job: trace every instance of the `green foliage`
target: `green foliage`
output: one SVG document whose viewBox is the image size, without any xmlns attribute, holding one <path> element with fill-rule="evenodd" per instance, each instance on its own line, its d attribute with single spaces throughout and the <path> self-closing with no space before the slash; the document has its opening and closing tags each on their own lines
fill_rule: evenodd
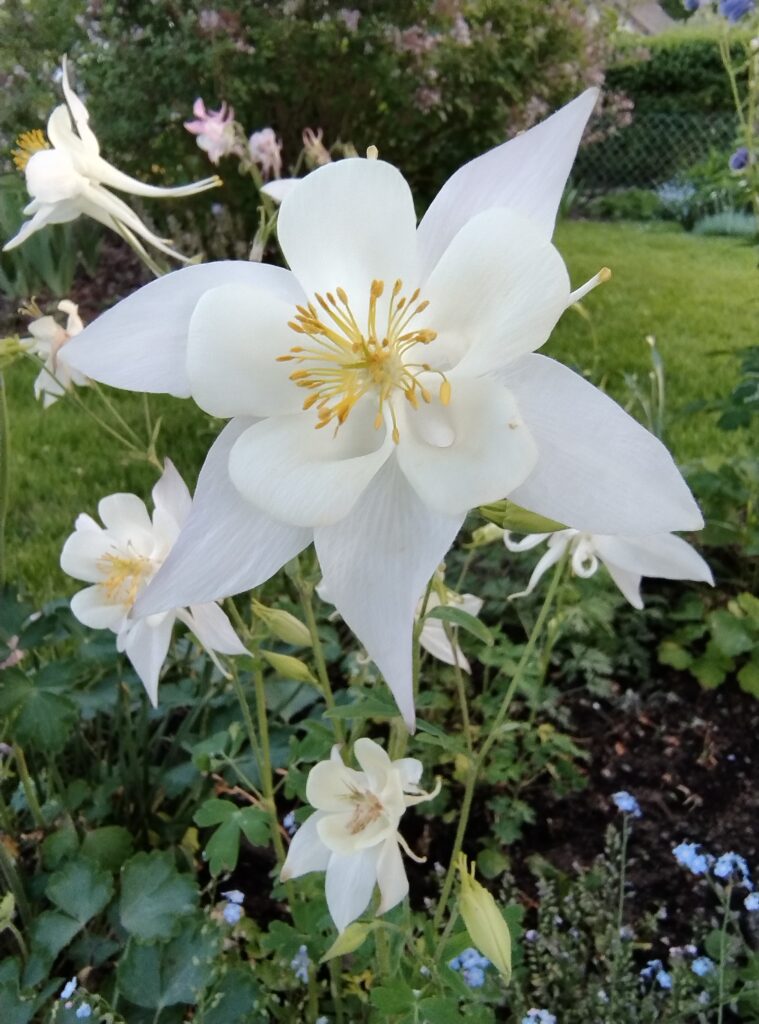
<svg viewBox="0 0 759 1024">
<path fill-rule="evenodd" d="M 169 853 L 157 852 L 137 854 L 125 864 L 121 877 L 121 893 L 119 911 L 122 926 L 139 941 L 148 943 L 158 940 L 167 940 L 177 935 L 186 925 L 186 918 L 192 914 L 197 904 L 198 894 L 197 884 L 190 876 L 179 874 Z"/>
<path fill-rule="evenodd" d="M 223 872 L 233 872 L 237 865 L 241 838 L 245 836 L 253 845 L 266 845 L 269 836 L 268 817 L 265 811 L 257 807 L 249 807 L 239 808 L 230 801 L 213 798 L 204 802 L 195 813 L 194 822 L 201 827 L 218 826 L 206 845 L 206 854 L 212 875 L 216 876 Z"/>
<path fill-rule="evenodd" d="M 588 205 L 588 211 L 591 215 L 606 220 L 616 221 L 620 220 L 647 221 L 662 217 L 664 210 L 662 202 L 658 195 L 652 190 L 639 188 L 629 188 L 624 190 L 610 191 L 590 201 Z"/>
<path fill-rule="evenodd" d="M 718 44 L 721 26 L 700 29 L 690 27 L 650 37 L 620 36 L 617 59 L 607 72 L 606 87 L 624 93 L 634 100 L 636 112 L 722 112 L 729 118 L 735 116 L 730 86 L 721 61 Z M 735 35 L 732 44 L 733 55 L 739 60 L 745 54 L 751 33 Z"/>
</svg>

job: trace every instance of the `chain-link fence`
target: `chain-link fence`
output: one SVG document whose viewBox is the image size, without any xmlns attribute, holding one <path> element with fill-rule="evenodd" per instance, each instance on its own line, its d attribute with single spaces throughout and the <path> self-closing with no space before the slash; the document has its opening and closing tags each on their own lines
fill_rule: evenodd
<svg viewBox="0 0 759 1024">
<path fill-rule="evenodd" d="M 597 141 L 592 141 L 581 149 L 573 172 L 573 179 L 581 190 L 596 193 L 631 187 L 652 188 L 670 180 L 706 158 L 712 150 L 729 150 L 736 140 L 735 120 L 727 113 L 643 112 L 634 115 L 631 123 L 624 127 L 597 125 L 595 130 L 603 136 Z"/>
</svg>

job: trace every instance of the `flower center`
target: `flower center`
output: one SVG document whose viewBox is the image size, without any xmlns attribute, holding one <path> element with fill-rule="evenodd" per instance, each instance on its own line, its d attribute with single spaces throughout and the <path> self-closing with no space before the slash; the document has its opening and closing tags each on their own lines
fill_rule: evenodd
<svg viewBox="0 0 759 1024">
<path fill-rule="evenodd" d="M 154 571 L 154 564 L 148 557 L 136 555 L 123 555 L 116 553 L 106 553 L 98 562 L 98 566 L 105 574 L 105 579 L 98 584 L 103 588 L 108 603 L 123 605 L 129 609 L 133 606 L 139 593 Z"/>
<path fill-rule="evenodd" d="M 382 426 L 386 408 L 392 420 L 392 436 L 395 443 L 399 442 L 399 429 L 393 400 L 399 392 L 416 410 L 420 399 L 428 404 L 433 398 L 421 378 L 422 373 L 436 374 L 440 377 L 439 398 L 444 406 L 450 402 L 451 386 L 444 374 L 425 363 L 407 361 L 406 357 L 416 345 L 428 345 L 438 336 L 434 330 L 412 326 L 412 321 L 428 308 L 428 301 L 419 301 L 419 288 L 408 298 L 401 295 L 402 281 L 396 280 L 389 300 L 386 323 L 378 325 L 378 301 L 384 293 L 384 281 L 374 280 L 371 284 L 366 329 L 359 325 L 342 287 L 323 296 L 317 293 L 315 299 L 322 312 L 312 303 L 296 307 L 297 315 L 288 323 L 292 330 L 311 339 L 314 346 L 293 346 L 287 355 L 278 357 L 278 361 L 293 361 L 303 366 L 289 375 L 297 386 L 310 391 L 303 404 L 303 410 L 317 407 L 317 430 L 336 420 L 336 431 L 343 424 L 358 401 L 370 391 L 377 396 L 377 412 L 374 423 L 376 429 Z"/>
<path fill-rule="evenodd" d="M 353 814 L 348 824 L 348 831 L 352 836 L 361 832 L 379 818 L 385 812 L 382 803 L 374 793 L 367 791 L 356 790 L 351 794 L 350 799 L 354 804 Z"/>
<path fill-rule="evenodd" d="M 17 169 L 23 173 L 32 155 L 42 150 L 51 148 L 42 130 L 36 129 L 22 133 L 16 140 L 16 149 L 12 150 L 12 155 L 13 161 Z"/>
</svg>

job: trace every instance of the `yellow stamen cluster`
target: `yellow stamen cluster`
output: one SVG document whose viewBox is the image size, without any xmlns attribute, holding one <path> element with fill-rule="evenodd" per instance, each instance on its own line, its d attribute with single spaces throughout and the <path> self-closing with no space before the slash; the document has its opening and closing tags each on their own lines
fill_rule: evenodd
<svg viewBox="0 0 759 1024">
<path fill-rule="evenodd" d="M 348 832 L 352 835 L 359 833 L 373 823 L 383 814 L 384 810 L 382 803 L 376 795 L 369 791 L 362 791 L 357 789 L 352 792 L 350 798 L 354 805 L 353 813 L 348 826 Z"/>
<path fill-rule="evenodd" d="M 12 158 L 17 169 L 22 172 L 25 170 L 31 156 L 42 150 L 51 148 L 41 129 L 35 129 L 22 133 L 16 140 L 16 148 L 11 151 Z"/>
<path fill-rule="evenodd" d="M 317 430 L 336 420 L 336 431 L 343 424 L 358 401 L 369 392 L 376 392 L 379 401 L 374 427 L 379 429 L 384 421 L 385 407 L 389 411 L 392 424 L 392 436 L 395 443 L 399 442 L 399 431 L 393 401 L 394 392 L 398 390 L 414 409 L 419 408 L 419 399 L 428 404 L 433 397 L 420 379 L 422 373 L 437 373 L 442 379 L 439 390 L 439 399 L 445 406 L 450 402 L 451 386 L 444 374 L 431 368 L 429 364 L 406 362 L 404 357 L 415 345 L 427 345 L 438 336 L 434 330 L 411 327 L 411 321 L 426 310 L 429 302 L 419 300 L 419 288 L 408 298 L 401 295 L 403 283 L 396 279 L 389 301 L 386 322 L 378 326 L 378 301 L 384 293 L 384 281 L 374 280 L 371 284 L 366 330 L 360 327 L 352 311 L 345 291 L 341 287 L 325 295 L 315 294 L 315 303 L 297 307 L 297 314 L 289 324 L 292 330 L 311 339 L 315 346 L 295 346 L 277 360 L 313 365 L 290 373 L 290 378 L 296 385 L 311 392 L 303 403 L 304 410 L 316 407 L 318 417 Z"/>
<path fill-rule="evenodd" d="M 133 606 L 140 592 L 152 574 L 154 567 L 150 559 L 144 556 L 107 553 L 99 560 L 98 566 L 105 574 L 105 579 L 98 584 L 103 588 L 108 603 L 123 605 L 129 609 Z"/>
</svg>

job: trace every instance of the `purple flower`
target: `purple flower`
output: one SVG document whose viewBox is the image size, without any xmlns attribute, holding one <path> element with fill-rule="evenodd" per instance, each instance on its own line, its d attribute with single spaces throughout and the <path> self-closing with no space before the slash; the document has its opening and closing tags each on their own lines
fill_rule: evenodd
<svg viewBox="0 0 759 1024">
<path fill-rule="evenodd" d="M 719 9 L 720 13 L 732 23 L 736 22 L 754 10 L 755 6 L 754 0 L 720 0 Z"/>
<path fill-rule="evenodd" d="M 690 13 L 694 12 L 699 8 L 700 4 L 700 0 L 683 0 L 683 6 L 686 11 Z"/>
<path fill-rule="evenodd" d="M 309 968 L 311 962 L 306 945 L 301 945 L 290 963 L 290 966 L 294 972 L 296 978 L 304 984 L 308 984 Z"/>
<path fill-rule="evenodd" d="M 641 817 L 642 813 L 636 798 L 626 791 L 620 791 L 614 794 L 610 797 L 618 810 L 633 817 L 637 818 Z"/>
<path fill-rule="evenodd" d="M 729 166 L 732 171 L 737 172 L 741 171 L 746 168 L 749 162 L 749 153 L 747 147 L 739 147 L 731 156 L 729 159 Z"/>
<path fill-rule="evenodd" d="M 691 969 L 693 973 L 700 977 L 702 977 L 712 972 L 714 968 L 714 962 L 709 957 L 701 956 L 694 960 L 691 965 Z"/>
<path fill-rule="evenodd" d="M 683 842 L 674 848 L 672 852 L 678 864 L 688 870 L 695 875 L 702 875 L 706 873 L 713 859 L 709 854 L 700 853 L 700 844 L 688 842 Z"/>
</svg>

